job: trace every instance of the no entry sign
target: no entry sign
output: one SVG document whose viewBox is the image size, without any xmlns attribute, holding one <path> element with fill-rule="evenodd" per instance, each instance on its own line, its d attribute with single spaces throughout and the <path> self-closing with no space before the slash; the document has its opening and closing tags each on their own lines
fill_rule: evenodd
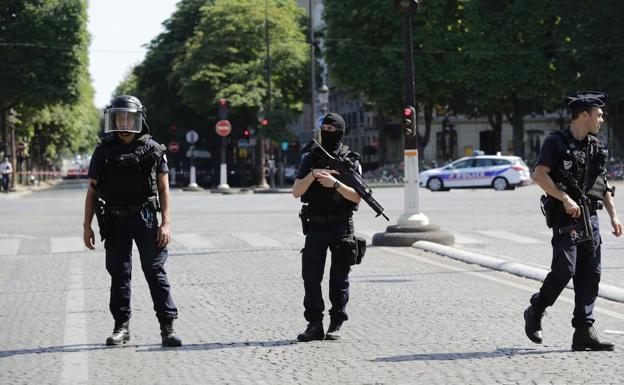
<svg viewBox="0 0 624 385">
<path fill-rule="evenodd" d="M 169 152 L 173 154 L 177 153 L 179 150 L 179 145 L 177 142 L 173 141 L 169 143 L 168 148 Z"/>
<path fill-rule="evenodd" d="M 224 137 L 229 135 L 231 131 L 231 123 L 227 120 L 221 120 L 216 123 L 216 133 L 221 136 Z"/>
</svg>

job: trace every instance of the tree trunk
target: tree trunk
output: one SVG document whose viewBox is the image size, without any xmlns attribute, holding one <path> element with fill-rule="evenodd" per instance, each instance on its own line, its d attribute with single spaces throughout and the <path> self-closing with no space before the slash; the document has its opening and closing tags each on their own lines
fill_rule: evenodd
<svg viewBox="0 0 624 385">
<path fill-rule="evenodd" d="M 430 140 L 431 132 L 433 117 L 433 105 L 424 105 L 424 114 L 425 130 L 424 135 L 421 136 L 417 129 L 418 143 L 418 147 L 419 163 L 421 166 L 424 159 L 424 150 L 428 144 Z"/>
<path fill-rule="evenodd" d="M 518 156 L 524 159 L 525 154 L 524 141 L 524 124 L 522 112 L 514 111 L 511 115 L 507 116 L 507 118 L 513 129 L 513 147 L 514 155 Z"/>
<path fill-rule="evenodd" d="M 502 131 L 503 117 L 501 113 L 494 114 L 488 114 L 488 120 L 491 127 L 494 132 L 494 145 L 495 143 L 494 152 L 497 153 L 502 151 Z"/>
</svg>

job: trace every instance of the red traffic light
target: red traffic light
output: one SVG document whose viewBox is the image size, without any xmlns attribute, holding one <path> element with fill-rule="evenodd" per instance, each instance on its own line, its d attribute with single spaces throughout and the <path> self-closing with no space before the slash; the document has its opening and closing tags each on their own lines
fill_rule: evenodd
<svg viewBox="0 0 624 385">
<path fill-rule="evenodd" d="M 220 100 L 219 98 L 219 103 L 220 105 L 225 107 L 227 104 L 227 99 L 223 98 L 221 98 Z"/>
<path fill-rule="evenodd" d="M 260 121 L 260 125 L 265 127 L 268 126 L 269 122 L 268 119 L 263 119 Z"/>
<path fill-rule="evenodd" d="M 406 107 L 405 109 L 404 107 L 403 113 L 404 117 L 411 117 L 413 112 L 413 109 L 410 107 Z"/>
<path fill-rule="evenodd" d="M 250 131 L 248 129 L 244 129 L 243 132 L 243 137 L 247 138 L 248 137 L 250 136 Z"/>
</svg>

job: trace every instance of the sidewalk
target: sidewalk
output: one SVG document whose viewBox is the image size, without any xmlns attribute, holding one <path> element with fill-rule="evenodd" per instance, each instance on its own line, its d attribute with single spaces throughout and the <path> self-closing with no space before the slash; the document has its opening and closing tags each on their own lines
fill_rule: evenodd
<svg viewBox="0 0 624 385">
<path fill-rule="evenodd" d="M 0 199 L 14 199 L 23 197 L 28 195 L 35 191 L 40 191 L 48 189 L 53 187 L 57 185 L 62 182 L 61 178 L 41 182 L 37 185 L 28 185 L 16 184 L 12 190 L 7 194 L 0 193 Z"/>
</svg>

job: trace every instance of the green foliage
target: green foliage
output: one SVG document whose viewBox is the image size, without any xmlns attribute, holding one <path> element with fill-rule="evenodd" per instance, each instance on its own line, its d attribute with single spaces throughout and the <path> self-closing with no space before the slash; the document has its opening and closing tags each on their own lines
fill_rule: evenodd
<svg viewBox="0 0 624 385">
<path fill-rule="evenodd" d="M 265 10 L 263 4 L 253 0 L 229 0 L 202 7 L 202 17 L 191 38 L 186 42 L 184 55 L 180 56 L 173 67 L 173 75 L 180 85 L 179 95 L 184 103 L 197 113 L 207 115 L 214 112 L 218 99 L 226 98 L 233 114 L 239 114 L 251 117 L 265 104 L 268 85 L 266 79 Z M 307 56 L 307 44 L 301 27 L 303 12 L 294 1 L 268 0 L 270 51 L 272 67 L 271 91 L 273 100 L 277 100 L 286 111 L 300 111 Z"/>
<path fill-rule="evenodd" d="M 86 0 L 5 0 L 0 7 L 0 45 L 2 52 L 0 63 L 0 113 L 12 108 L 18 112 L 19 120 L 16 124 L 17 138 L 30 144 L 30 154 L 38 164 L 48 164 L 58 159 L 59 155 L 90 149 L 96 139 L 95 132 L 98 126 L 99 117 L 92 100 L 93 94 L 88 72 L 88 44 Z"/>
<path fill-rule="evenodd" d="M 86 26 L 86 2 L 82 0 L 5 0 L 0 8 L 0 23 L 1 27 L 0 42 L 2 49 L 0 64 L 0 106 L 4 108 L 21 104 L 29 106 L 39 106 L 59 102 L 71 103 L 79 98 L 80 88 L 78 79 L 81 69 L 87 66 L 88 59 L 87 55 L 88 37 Z"/>
</svg>

